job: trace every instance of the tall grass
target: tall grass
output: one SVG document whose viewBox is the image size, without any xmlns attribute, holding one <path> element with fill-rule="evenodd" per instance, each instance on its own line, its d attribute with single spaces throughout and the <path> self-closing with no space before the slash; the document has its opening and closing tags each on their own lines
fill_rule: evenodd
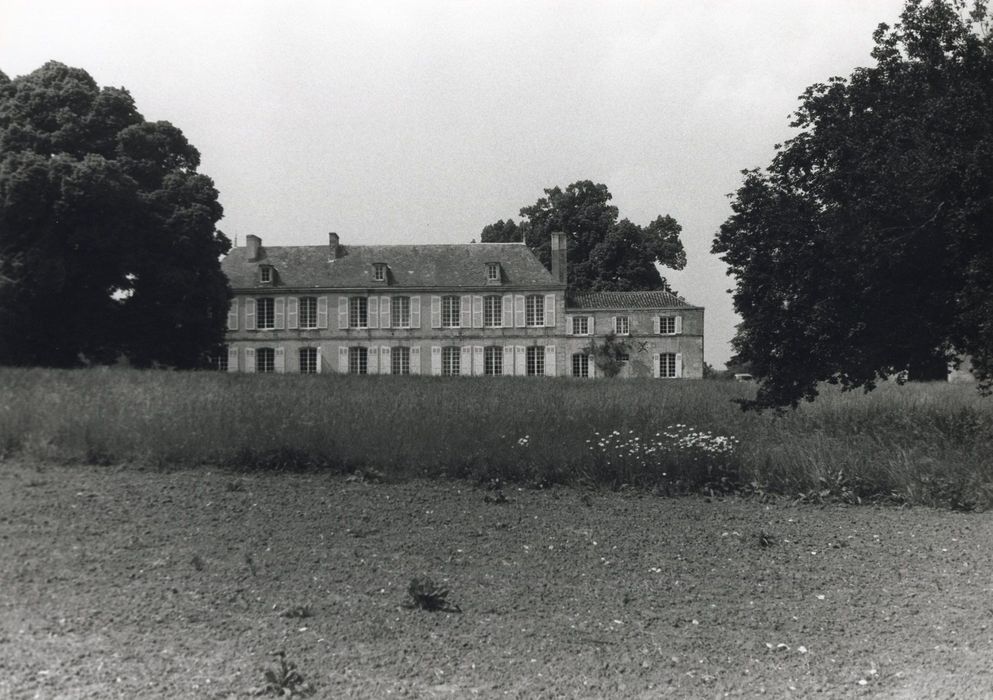
<svg viewBox="0 0 993 700">
<path fill-rule="evenodd" d="M 748 397 L 754 389 L 746 384 L 704 381 L 682 382 L 641 381 L 259 375 L 111 370 L 72 371 L 4 369 L 0 372 L 0 455 L 67 461 L 111 462 L 134 461 L 164 465 L 220 464 L 241 467 L 320 467 L 347 471 L 374 469 L 389 476 L 448 476 L 545 482 L 586 480 L 613 485 L 713 487 L 722 483 L 759 491 L 858 498 L 883 496 L 906 502 L 975 507 L 993 502 L 993 462 L 986 454 L 993 442 L 993 400 L 983 399 L 971 387 L 959 385 L 885 385 L 868 395 L 841 392 L 827 386 L 818 400 L 784 416 L 742 413 L 732 399 Z M 598 435 L 618 434 L 647 440 L 675 423 L 739 440 L 735 452 L 715 458 L 673 450 L 646 462 L 620 453 L 612 460 L 592 449 Z"/>
</svg>

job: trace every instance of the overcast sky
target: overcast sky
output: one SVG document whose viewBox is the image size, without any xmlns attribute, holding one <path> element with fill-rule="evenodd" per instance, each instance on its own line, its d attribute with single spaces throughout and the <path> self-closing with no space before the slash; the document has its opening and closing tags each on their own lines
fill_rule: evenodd
<svg viewBox="0 0 993 700">
<path fill-rule="evenodd" d="M 727 195 L 738 188 L 741 169 L 767 165 L 775 144 L 789 137 L 788 119 L 805 87 L 870 63 L 871 35 L 878 22 L 896 22 L 903 0 L 660 0 L 656 2 L 324 2 L 128 0 L 0 0 L 0 68 L 11 77 L 28 73 L 52 59 L 86 69 L 100 85 L 126 86 L 147 119 L 172 121 L 202 153 L 201 171 L 214 179 L 226 212 L 219 228 L 241 244 L 250 232 L 272 245 L 324 244 L 329 230 L 339 232 L 343 243 L 443 243 L 476 240 L 485 224 L 510 217 L 539 198 L 545 188 L 587 179 L 607 185 L 622 216 L 641 224 L 668 213 L 681 222 L 689 263 L 683 272 L 662 271 L 686 300 L 706 307 L 706 361 L 723 369 L 735 323 L 723 264 L 709 253 L 712 237 L 730 212 Z"/>
</svg>

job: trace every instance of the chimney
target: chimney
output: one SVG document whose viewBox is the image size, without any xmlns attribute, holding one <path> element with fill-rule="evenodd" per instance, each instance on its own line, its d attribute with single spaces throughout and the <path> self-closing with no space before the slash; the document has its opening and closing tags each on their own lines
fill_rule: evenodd
<svg viewBox="0 0 993 700">
<path fill-rule="evenodd" d="M 551 272 L 556 281 L 565 284 L 567 283 L 567 237 L 563 231 L 551 232 L 550 258 L 551 256 Z"/>
<path fill-rule="evenodd" d="M 246 237 L 246 244 L 248 251 L 248 261 L 256 261 L 259 257 L 261 245 L 261 241 L 260 237 L 249 233 Z"/>
<path fill-rule="evenodd" d="M 334 261 L 338 257 L 339 251 L 339 238 L 338 234 L 334 232 L 329 232 L 329 261 Z"/>
</svg>

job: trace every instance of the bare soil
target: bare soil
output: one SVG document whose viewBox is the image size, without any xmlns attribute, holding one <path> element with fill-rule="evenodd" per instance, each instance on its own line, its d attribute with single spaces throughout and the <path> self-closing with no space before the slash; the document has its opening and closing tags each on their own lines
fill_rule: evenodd
<svg viewBox="0 0 993 700">
<path fill-rule="evenodd" d="M 463 482 L 374 483 L 325 474 L 237 473 L 213 470 L 160 471 L 138 467 L 61 466 L 0 461 L 0 698 L 245 697 L 260 689 L 273 651 L 283 650 L 320 697 L 749 697 L 981 697 L 993 695 L 993 515 L 889 507 L 796 505 L 735 499 L 663 498 L 635 494 L 506 488 L 503 495 Z M 433 612 L 405 607 L 409 582 L 427 576 L 450 590 L 449 601 L 462 612 Z"/>
</svg>

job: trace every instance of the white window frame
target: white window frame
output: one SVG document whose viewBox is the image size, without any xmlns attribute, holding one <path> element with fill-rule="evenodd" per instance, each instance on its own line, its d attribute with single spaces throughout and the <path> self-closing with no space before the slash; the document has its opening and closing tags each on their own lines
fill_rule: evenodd
<svg viewBox="0 0 993 700">
<path fill-rule="evenodd" d="M 571 319 L 572 323 L 571 332 L 572 335 L 581 335 L 583 336 L 590 335 L 589 329 L 590 323 L 590 317 L 585 315 L 581 316 L 572 316 Z"/>
<path fill-rule="evenodd" d="M 504 300 L 502 295 L 486 295 L 483 299 L 483 327 L 488 328 L 498 328 L 503 327 L 504 316 L 503 309 L 503 302 Z"/>
<path fill-rule="evenodd" d="M 271 284 L 273 280 L 273 268 L 268 265 L 263 265 L 259 267 L 260 275 L 260 282 L 264 284 Z"/>
<path fill-rule="evenodd" d="M 348 328 L 355 328 L 364 329 L 369 327 L 369 309 L 368 298 L 363 296 L 353 296 L 348 298 Z"/>
<path fill-rule="evenodd" d="M 545 296 L 540 294 L 525 295 L 525 327 L 545 327 Z"/>
<path fill-rule="evenodd" d="M 373 277 L 374 281 L 380 282 L 386 280 L 387 268 L 387 263 L 374 263 Z"/>
<path fill-rule="evenodd" d="M 256 300 L 256 330 L 271 330 L 275 329 L 275 297 L 258 297 Z"/>
<path fill-rule="evenodd" d="M 574 353 L 572 356 L 571 372 L 573 377 L 577 377 L 586 378 L 590 377 L 589 366 L 590 368 L 590 358 L 588 353 Z"/>
<path fill-rule="evenodd" d="M 486 278 L 488 282 L 500 281 L 500 268 L 499 263 L 491 262 L 486 264 Z"/>
<path fill-rule="evenodd" d="M 526 376 L 545 376 L 545 356 L 546 352 L 544 346 L 527 346 L 526 353 L 526 368 L 525 372 Z"/>
<path fill-rule="evenodd" d="M 618 316 L 614 318 L 614 333 L 617 335 L 621 335 L 625 336 L 630 335 L 630 320 L 629 316 Z"/>
<path fill-rule="evenodd" d="M 348 349 L 348 374 L 365 375 L 369 373 L 369 367 L 368 348 L 361 346 L 350 346 Z"/>
<path fill-rule="evenodd" d="M 411 328 L 411 298 L 407 296 L 392 297 L 390 304 L 390 320 L 392 328 L 407 329 Z"/>
<path fill-rule="evenodd" d="M 390 373 L 394 375 L 411 375 L 411 348 L 407 346 L 397 346 L 390 349 Z"/>
<path fill-rule="evenodd" d="M 659 324 L 659 335 L 677 335 L 677 317 L 673 315 L 658 316 Z"/>
<path fill-rule="evenodd" d="M 275 349 L 270 347 L 255 348 L 255 369 L 256 373 L 275 373 Z"/>
<path fill-rule="evenodd" d="M 677 378 L 678 374 L 677 364 L 677 353 L 659 353 L 659 378 Z"/>
<path fill-rule="evenodd" d="M 462 328 L 461 321 L 462 301 L 460 295 L 445 295 L 441 297 L 441 328 Z"/>
<path fill-rule="evenodd" d="M 298 303 L 298 321 L 300 329 L 314 329 L 318 328 L 318 302 L 317 297 L 311 297 L 300 297 Z"/>
<path fill-rule="evenodd" d="M 441 354 L 441 376 L 459 376 L 461 373 L 461 361 L 462 349 L 458 346 L 443 346 Z"/>
<path fill-rule="evenodd" d="M 317 374 L 319 365 L 318 357 L 319 351 L 317 347 L 309 346 L 298 348 L 298 360 L 300 373 L 305 374 Z"/>
</svg>

